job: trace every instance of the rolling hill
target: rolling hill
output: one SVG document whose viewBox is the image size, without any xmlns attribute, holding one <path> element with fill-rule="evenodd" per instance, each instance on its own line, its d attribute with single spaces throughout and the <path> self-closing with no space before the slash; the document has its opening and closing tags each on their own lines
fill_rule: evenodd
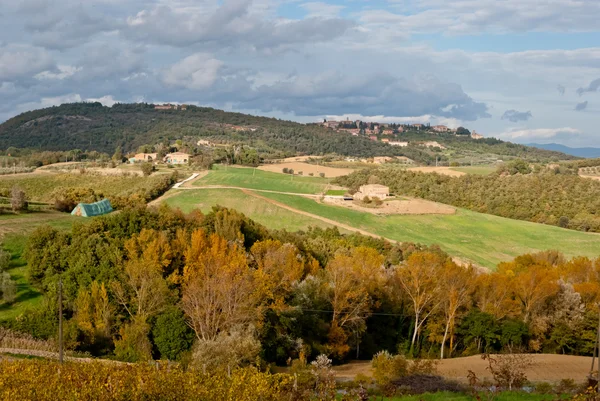
<svg viewBox="0 0 600 401">
<path fill-rule="evenodd" d="M 113 153 L 116 147 L 121 147 L 125 152 L 134 151 L 141 145 L 187 139 L 194 143 L 196 139 L 204 138 L 223 143 L 244 143 L 256 148 L 262 158 L 276 158 L 300 154 L 335 154 L 359 157 L 388 156 L 406 156 L 422 164 L 432 164 L 437 159 L 450 161 L 450 154 L 418 146 L 394 147 L 379 141 L 373 141 L 364 136 L 353 136 L 348 133 L 339 133 L 315 124 L 302 124 L 294 122 L 230 112 L 204 107 L 187 106 L 186 110 L 156 110 L 153 104 L 117 104 L 107 107 L 97 103 L 74 103 L 26 112 L 12 118 L 0 125 L 0 148 L 6 149 L 12 147 L 55 151 L 77 149 Z M 574 158 L 563 153 L 537 149 L 489 138 L 481 140 L 426 132 L 407 132 L 400 135 L 399 139 L 414 141 L 428 141 L 434 139 L 451 152 L 460 153 L 466 157 L 485 154 L 490 161 L 502 157 L 519 157 L 533 161 L 564 160 Z"/>
<path fill-rule="evenodd" d="M 559 152 L 574 156 L 586 158 L 596 158 L 600 157 L 600 148 L 589 147 L 577 148 L 573 148 L 563 145 L 554 143 L 544 144 L 531 143 L 526 146 L 536 147 L 542 149 Z"/>
</svg>

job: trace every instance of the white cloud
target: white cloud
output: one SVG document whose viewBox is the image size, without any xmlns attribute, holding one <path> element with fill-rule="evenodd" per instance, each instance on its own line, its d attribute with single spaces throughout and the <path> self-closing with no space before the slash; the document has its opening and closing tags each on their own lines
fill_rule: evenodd
<svg viewBox="0 0 600 401">
<path fill-rule="evenodd" d="M 498 135 L 498 137 L 503 138 L 524 140 L 525 139 L 546 139 L 553 138 L 559 135 L 572 135 L 574 136 L 583 133 L 578 129 L 570 127 L 563 127 L 561 128 L 546 128 L 524 129 L 515 129 L 507 131 Z"/>
<path fill-rule="evenodd" d="M 198 90 L 205 89 L 213 85 L 218 78 L 219 71 L 223 65 L 223 62 L 214 58 L 210 54 L 202 53 L 198 53 L 189 56 L 173 65 L 164 72 L 162 78 L 164 83 L 170 86 L 186 88 L 194 90 Z"/>
<path fill-rule="evenodd" d="M 68 65 L 57 65 L 57 71 L 43 71 L 35 75 L 34 78 L 41 80 L 62 80 L 68 77 L 72 76 L 77 72 L 81 70 L 81 67 L 79 67 Z"/>
</svg>

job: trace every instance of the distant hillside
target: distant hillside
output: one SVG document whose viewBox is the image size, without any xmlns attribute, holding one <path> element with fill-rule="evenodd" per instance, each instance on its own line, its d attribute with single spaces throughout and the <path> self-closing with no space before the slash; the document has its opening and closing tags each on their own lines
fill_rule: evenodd
<svg viewBox="0 0 600 401">
<path fill-rule="evenodd" d="M 74 149 L 102 151 L 111 154 L 119 145 L 124 152 L 134 151 L 143 145 L 186 140 L 195 143 L 196 139 L 208 139 L 228 143 L 243 143 L 255 147 L 262 158 L 275 158 L 301 154 L 335 154 L 360 157 L 387 156 L 406 156 L 422 164 L 433 164 L 436 158 L 448 161 L 452 153 L 417 146 L 393 147 L 382 142 L 370 140 L 366 137 L 336 132 L 315 124 L 306 125 L 294 122 L 223 111 L 211 108 L 188 106 L 186 110 L 156 110 L 152 104 L 117 104 L 107 107 L 97 103 L 74 103 L 22 113 L 0 125 L 0 149 L 11 147 L 58 151 Z M 435 140 L 447 148 L 468 156 L 485 154 L 487 159 L 519 157 L 533 161 L 562 160 L 574 158 L 561 153 L 537 149 L 489 138 L 476 140 L 466 137 L 459 138 L 452 135 L 435 135 L 431 133 L 407 132 L 397 139 L 420 140 Z"/>
<path fill-rule="evenodd" d="M 533 143 L 526 145 L 529 146 L 536 147 L 542 149 L 553 151 L 561 152 L 569 155 L 586 158 L 596 158 L 600 157 L 600 148 L 587 147 L 581 148 L 573 148 L 563 145 L 554 143 L 546 144 L 540 144 Z"/>
</svg>

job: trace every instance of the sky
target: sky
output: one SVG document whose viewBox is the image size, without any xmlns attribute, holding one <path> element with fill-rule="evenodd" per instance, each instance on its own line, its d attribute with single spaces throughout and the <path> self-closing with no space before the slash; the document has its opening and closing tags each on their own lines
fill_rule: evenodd
<svg viewBox="0 0 600 401">
<path fill-rule="evenodd" d="M 386 122 L 445 124 L 452 127 L 464 126 L 485 135 L 521 143 L 560 143 L 571 147 L 600 146 L 600 23 L 600 0 L 347 0 L 313 1 L 291 0 L 0 0 L 0 122 L 28 110 L 77 101 L 98 101 L 110 106 L 116 102 L 187 103 L 305 122 L 347 118 Z"/>
</svg>

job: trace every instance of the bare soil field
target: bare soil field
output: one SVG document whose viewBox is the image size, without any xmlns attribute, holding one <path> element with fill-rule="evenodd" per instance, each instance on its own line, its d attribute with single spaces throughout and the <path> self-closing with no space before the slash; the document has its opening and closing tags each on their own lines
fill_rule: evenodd
<svg viewBox="0 0 600 401">
<path fill-rule="evenodd" d="M 258 167 L 258 169 L 271 172 L 282 173 L 283 168 L 293 169 L 295 173 L 302 171 L 304 176 L 306 176 L 311 173 L 318 177 L 320 173 L 324 173 L 326 178 L 329 178 L 347 175 L 354 171 L 353 169 L 343 168 L 338 168 L 316 165 L 300 162 L 286 162 L 288 163 L 269 164 Z"/>
<path fill-rule="evenodd" d="M 416 198 L 386 201 L 380 207 L 365 207 L 357 204 L 352 201 L 348 201 L 338 198 L 325 197 L 323 200 L 324 203 L 343 207 L 350 209 L 377 215 L 389 215 L 396 214 L 411 215 L 434 214 L 455 214 L 456 208 L 447 205 Z"/>
<path fill-rule="evenodd" d="M 530 354 L 532 365 L 527 369 L 526 374 L 528 380 L 535 382 L 543 381 L 548 382 L 557 382 L 563 379 L 572 379 L 578 383 L 584 382 L 589 372 L 591 364 L 591 357 L 548 354 Z M 490 373 L 487 369 L 488 365 L 487 361 L 483 360 L 479 354 L 474 356 L 441 360 L 437 366 L 438 373 L 444 377 L 466 383 L 468 370 L 472 370 L 480 380 L 486 379 L 492 380 Z M 351 380 L 359 373 L 372 377 L 372 371 L 370 362 L 360 362 L 353 362 L 335 367 L 336 377 L 340 379 Z"/>
<path fill-rule="evenodd" d="M 450 167 L 411 167 L 413 168 L 408 168 L 409 171 L 414 171 L 428 173 L 436 173 L 444 175 L 452 176 L 453 177 L 457 177 L 465 175 L 466 173 L 459 171 L 451 170 Z"/>
</svg>

